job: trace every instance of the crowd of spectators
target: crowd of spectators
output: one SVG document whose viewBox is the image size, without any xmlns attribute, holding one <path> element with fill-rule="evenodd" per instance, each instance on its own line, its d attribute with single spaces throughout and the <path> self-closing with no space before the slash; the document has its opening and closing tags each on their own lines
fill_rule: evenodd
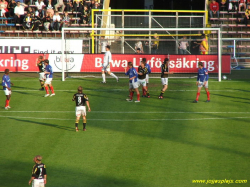
<svg viewBox="0 0 250 187">
<path fill-rule="evenodd" d="M 14 22 L 17 26 L 21 25 L 24 30 L 46 30 L 44 31 L 53 30 L 59 30 L 63 27 L 66 27 L 70 25 L 70 19 L 69 14 L 70 12 L 75 18 L 80 20 L 76 22 L 80 24 L 82 23 L 85 24 L 91 24 L 91 9 L 102 9 L 102 5 L 103 1 L 93 0 L 35 0 L 37 1 L 31 0 L 0 0 L 0 16 L 8 18 L 13 16 Z M 9 24 L 8 23 L 6 18 L 5 24 Z M 62 15 L 59 14 L 61 11 Z"/>
</svg>

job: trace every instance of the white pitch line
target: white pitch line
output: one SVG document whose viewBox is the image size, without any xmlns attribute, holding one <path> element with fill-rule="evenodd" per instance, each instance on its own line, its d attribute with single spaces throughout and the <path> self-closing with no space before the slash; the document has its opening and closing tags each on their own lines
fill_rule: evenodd
<svg viewBox="0 0 250 187">
<path fill-rule="evenodd" d="M 151 121 L 190 121 L 207 120 L 221 120 L 238 119 L 249 119 L 250 117 L 231 117 L 227 118 L 202 118 L 184 119 L 146 119 L 146 120 Z M 31 117 L 13 116 L 0 116 L 0 118 L 11 118 L 16 119 L 14 118 L 24 119 L 28 119 L 45 120 L 59 120 L 64 121 L 68 120 L 73 121 L 76 120 L 72 118 L 72 119 L 53 118 L 43 118 Z M 124 122 L 125 121 L 145 121 L 145 118 L 143 119 L 88 119 L 88 121 L 120 121 L 118 122 L 122 121 Z"/>
<path fill-rule="evenodd" d="M 250 112 L 230 112 L 232 111 L 226 112 L 183 112 L 167 112 L 169 111 L 163 112 L 152 112 L 134 111 L 92 111 L 88 113 L 109 113 L 122 114 L 126 113 L 127 114 L 250 114 Z M 9 111 L 0 111 L 0 113 L 75 113 L 75 111 L 74 110 L 70 111 L 13 111 L 7 110 Z"/>
</svg>

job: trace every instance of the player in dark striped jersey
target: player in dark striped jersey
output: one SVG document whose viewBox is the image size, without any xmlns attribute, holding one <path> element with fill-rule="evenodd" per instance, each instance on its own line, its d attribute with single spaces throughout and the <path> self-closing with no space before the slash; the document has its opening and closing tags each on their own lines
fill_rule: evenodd
<svg viewBox="0 0 250 187">
<path fill-rule="evenodd" d="M 146 62 L 146 58 L 143 58 L 142 61 L 145 62 L 146 65 L 145 65 L 148 71 L 146 75 L 146 85 L 147 91 L 149 91 L 148 87 L 149 83 L 149 74 L 151 73 L 151 69 L 150 65 Z M 142 94 L 145 95 L 146 95 L 146 93 Z"/>
<path fill-rule="evenodd" d="M 86 131 L 86 103 L 88 107 L 88 111 L 90 112 L 91 111 L 87 95 L 83 93 L 82 92 L 83 89 L 80 85 L 78 88 L 78 93 L 74 94 L 73 97 L 72 101 L 75 101 L 76 105 L 75 112 L 76 110 L 76 117 L 75 128 L 77 133 L 78 131 L 78 125 L 81 115 L 83 116 L 83 131 Z"/>
<path fill-rule="evenodd" d="M 149 99 L 150 95 L 149 97 L 149 92 L 147 91 L 146 82 L 146 74 L 148 73 L 148 69 L 146 67 L 146 63 L 145 61 L 141 61 L 141 65 L 138 68 L 138 88 L 141 84 L 143 88 L 143 93 L 142 97 L 148 97 Z"/>
<path fill-rule="evenodd" d="M 45 164 L 42 163 L 42 156 L 38 155 L 34 157 L 35 166 L 34 164 L 32 171 L 32 176 L 30 180 L 29 181 L 29 186 L 32 182 L 32 187 L 43 187 L 45 186 L 47 177 L 46 168 Z"/>
<path fill-rule="evenodd" d="M 161 91 L 160 96 L 157 98 L 162 99 L 163 99 L 163 95 L 166 90 L 167 90 L 168 86 L 168 76 L 169 74 L 173 74 L 174 73 L 170 72 L 169 63 L 169 59 L 167 58 L 165 58 L 163 64 L 161 66 L 161 80 L 163 87 Z"/>
<path fill-rule="evenodd" d="M 197 99 L 192 102 L 197 103 L 198 103 L 198 101 L 200 94 L 201 88 L 204 87 L 207 94 L 207 98 L 206 102 L 210 102 L 210 93 L 208 89 L 208 80 L 209 78 L 208 71 L 207 69 L 203 67 L 203 63 L 201 62 L 199 62 L 198 65 L 199 66 L 197 80 L 196 84 L 198 87 L 196 98 Z"/>
<path fill-rule="evenodd" d="M 38 66 L 39 72 L 39 79 L 41 87 L 40 91 L 41 90 L 45 90 L 44 89 L 45 73 L 44 75 L 45 67 L 44 60 L 43 56 L 38 56 L 36 64 Z"/>
</svg>

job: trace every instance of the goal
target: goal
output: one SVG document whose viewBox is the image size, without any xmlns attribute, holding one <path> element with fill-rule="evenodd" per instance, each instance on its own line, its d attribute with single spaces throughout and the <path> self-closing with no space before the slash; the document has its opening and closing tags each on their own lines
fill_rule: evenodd
<svg viewBox="0 0 250 187">
<path fill-rule="evenodd" d="M 62 28 L 61 49 L 63 52 L 61 55 L 61 63 L 62 81 L 65 81 L 65 78 L 72 73 L 100 73 L 102 64 L 103 54 L 100 53 L 100 43 L 105 40 L 111 47 L 112 56 L 111 71 L 119 73 L 119 72 L 123 73 L 128 61 L 132 61 L 135 66 L 139 65 L 141 58 L 146 58 L 152 69 L 152 73 L 159 73 L 161 64 L 164 59 L 169 57 L 171 70 L 178 76 L 175 77 L 184 77 L 179 75 L 196 75 L 199 61 L 203 62 L 204 66 L 208 69 L 209 74 L 221 81 L 221 73 L 230 73 L 230 56 L 222 56 L 221 51 L 221 39 L 220 28 L 118 28 L 112 27 L 114 28 Z M 87 51 L 82 50 L 82 53 L 68 53 L 67 49 L 70 42 L 66 42 L 72 38 L 65 37 L 67 32 L 82 33 L 83 36 L 77 39 L 88 40 L 83 46 L 87 46 L 88 50 Z M 192 51 L 194 47 L 190 43 L 195 44 L 198 49 L 202 34 L 207 34 L 209 46 L 209 51 L 207 55 L 195 54 Z M 179 52 L 180 42 L 186 40 L 189 44 L 185 54 L 180 54 Z M 135 42 L 141 41 L 144 49 L 144 53 L 136 54 Z M 158 41 L 160 43 L 156 53 L 156 55 L 152 45 Z M 213 37 L 210 37 L 209 33 L 213 33 Z M 186 38 L 183 39 L 184 35 Z"/>
</svg>

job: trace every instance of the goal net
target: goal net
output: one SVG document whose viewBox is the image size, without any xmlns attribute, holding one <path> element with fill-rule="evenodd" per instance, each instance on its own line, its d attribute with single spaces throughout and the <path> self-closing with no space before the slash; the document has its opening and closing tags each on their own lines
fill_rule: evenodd
<svg viewBox="0 0 250 187">
<path fill-rule="evenodd" d="M 230 73 L 230 56 L 225 55 L 221 56 L 221 41 L 220 28 L 115 28 L 114 26 L 110 28 L 62 28 L 62 34 L 61 45 L 63 53 L 61 55 L 61 64 L 62 80 L 64 81 L 66 77 L 78 77 L 91 76 L 100 77 L 101 75 L 102 64 L 106 45 L 110 45 L 112 54 L 111 71 L 116 73 L 120 73 L 123 78 L 124 68 L 129 61 L 133 62 L 134 67 L 138 67 L 142 58 L 146 58 L 148 63 L 151 67 L 153 76 L 159 77 L 160 67 L 165 58 L 169 58 L 171 71 L 174 72 L 172 78 L 186 78 L 195 77 L 197 74 L 198 62 L 202 61 L 204 65 L 208 70 L 211 78 L 216 78 L 221 82 L 221 73 Z M 73 43 L 68 41 L 73 39 L 66 33 L 72 33 L 77 34 L 78 40 L 82 40 L 81 46 L 79 46 L 81 52 L 74 53 L 74 52 L 68 50 Z M 205 54 L 201 54 L 201 44 L 204 39 L 207 44 L 208 48 Z M 205 34 L 205 38 L 201 37 Z"/>
</svg>

